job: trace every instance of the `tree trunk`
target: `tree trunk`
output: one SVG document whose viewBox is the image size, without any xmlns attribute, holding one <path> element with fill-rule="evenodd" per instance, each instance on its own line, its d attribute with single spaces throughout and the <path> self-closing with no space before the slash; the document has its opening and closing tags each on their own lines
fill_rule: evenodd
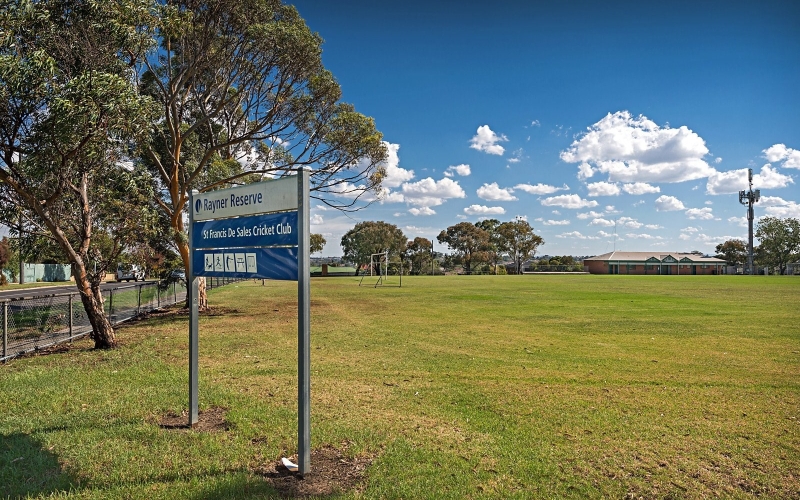
<svg viewBox="0 0 800 500">
<path fill-rule="evenodd" d="M 113 327 L 105 313 L 103 304 L 104 300 L 100 288 L 100 282 L 98 277 L 97 283 L 91 283 L 87 276 L 85 268 L 82 263 L 72 263 L 73 275 L 80 293 L 81 299 L 83 306 L 93 330 L 91 336 L 94 340 L 96 349 L 108 349 L 116 347 L 117 343 Z"/>
</svg>

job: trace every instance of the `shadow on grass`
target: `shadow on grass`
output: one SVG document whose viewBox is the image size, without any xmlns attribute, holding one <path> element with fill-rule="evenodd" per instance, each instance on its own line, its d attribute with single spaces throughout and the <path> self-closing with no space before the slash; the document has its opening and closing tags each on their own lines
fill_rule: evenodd
<svg viewBox="0 0 800 500">
<path fill-rule="evenodd" d="M 56 455 L 47 449 L 39 442 L 26 434 L 15 433 L 8 435 L 0 435 L 0 498 L 19 498 L 29 496 L 37 496 L 67 490 L 75 483 L 74 479 L 62 470 Z"/>
</svg>

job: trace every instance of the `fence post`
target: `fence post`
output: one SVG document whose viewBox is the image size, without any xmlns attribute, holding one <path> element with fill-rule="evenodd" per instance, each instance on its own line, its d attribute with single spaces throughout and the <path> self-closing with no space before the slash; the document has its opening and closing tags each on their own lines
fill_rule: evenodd
<svg viewBox="0 0 800 500">
<path fill-rule="evenodd" d="M 144 285 L 140 285 L 136 288 L 138 288 L 137 305 L 137 316 L 141 315 L 140 314 L 141 302 L 141 296 L 142 286 Z"/>
<path fill-rule="evenodd" d="M 72 342 L 73 332 L 73 303 L 74 295 L 70 293 L 69 298 L 69 339 L 70 343 Z"/>
<path fill-rule="evenodd" d="M 6 363 L 7 349 L 7 344 L 8 322 L 8 301 L 3 301 L 3 305 L 2 308 L 3 312 L 2 333 L 2 344 L 3 362 Z"/>
<path fill-rule="evenodd" d="M 156 286 L 157 296 L 157 309 L 160 309 L 160 284 L 159 282 Z"/>
<path fill-rule="evenodd" d="M 113 297 L 114 295 L 113 290 L 112 288 L 109 292 L 109 316 L 113 316 Z"/>
<path fill-rule="evenodd" d="M 176 284 L 177 283 L 173 282 L 173 300 L 174 298 L 173 304 L 176 304 L 177 302 L 177 295 Z"/>
</svg>

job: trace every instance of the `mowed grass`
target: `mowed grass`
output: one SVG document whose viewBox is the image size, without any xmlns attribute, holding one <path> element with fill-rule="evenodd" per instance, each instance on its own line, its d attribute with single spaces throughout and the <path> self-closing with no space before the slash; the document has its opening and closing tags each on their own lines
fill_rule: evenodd
<svg viewBox="0 0 800 500">
<path fill-rule="evenodd" d="M 799 498 L 800 487 L 800 279 L 791 277 L 701 276 L 457 276 L 451 277 L 403 277 L 403 288 L 358 286 L 359 278 L 329 278 L 312 280 L 312 447 L 332 445 L 351 455 L 373 457 L 362 487 L 333 496 L 368 498 L 511 498 L 660 497 Z M 200 319 L 200 406 L 227 408 L 227 431 L 207 432 L 162 429 L 157 423 L 165 413 L 179 413 L 187 407 L 187 316 L 175 316 L 130 324 L 117 331 L 123 347 L 112 351 L 92 351 L 86 343 L 68 353 L 16 360 L 0 369 L 0 496 L 67 496 L 77 498 L 270 498 L 278 495 L 256 470 L 296 451 L 296 283 L 257 281 L 210 290 L 209 300 L 216 313 Z"/>
</svg>

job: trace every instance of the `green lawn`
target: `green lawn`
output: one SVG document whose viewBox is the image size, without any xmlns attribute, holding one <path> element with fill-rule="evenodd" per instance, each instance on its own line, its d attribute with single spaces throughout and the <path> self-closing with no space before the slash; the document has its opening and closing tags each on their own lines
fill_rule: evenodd
<svg viewBox="0 0 800 500">
<path fill-rule="evenodd" d="M 518 498 L 655 497 L 800 498 L 800 279 L 793 277 L 703 276 L 525 276 L 403 277 L 403 288 L 358 287 L 360 278 L 320 278 L 312 281 L 312 442 L 315 449 L 331 444 L 349 456 L 372 458 L 360 488 L 342 493 L 343 498 Z M 225 407 L 228 430 L 211 432 L 164 429 L 157 424 L 164 414 L 185 411 L 187 404 L 187 316 L 174 316 L 130 324 L 117 330 L 123 347 L 112 351 L 92 351 L 88 342 L 62 354 L 16 360 L 0 368 L 0 497 L 63 495 L 78 498 L 232 498 L 276 496 L 258 469 L 296 451 L 296 286 L 293 282 L 245 282 L 209 291 L 213 313 L 200 319 L 200 407 Z"/>
</svg>

